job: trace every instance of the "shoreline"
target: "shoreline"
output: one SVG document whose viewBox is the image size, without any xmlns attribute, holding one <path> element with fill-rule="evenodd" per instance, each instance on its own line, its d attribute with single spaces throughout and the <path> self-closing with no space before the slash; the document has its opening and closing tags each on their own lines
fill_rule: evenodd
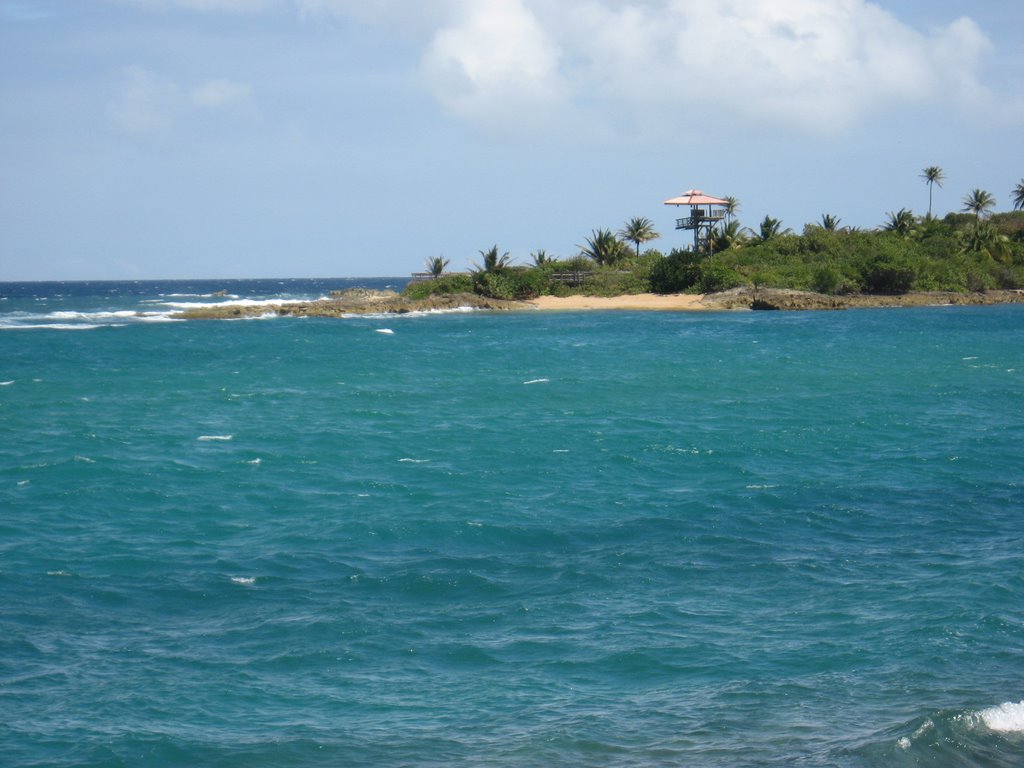
<svg viewBox="0 0 1024 768">
<path fill-rule="evenodd" d="M 715 294 L 629 294 L 612 297 L 576 295 L 563 297 L 547 296 L 521 301 L 491 299 L 473 294 L 457 294 L 413 300 L 391 291 L 349 290 L 328 298 L 312 301 L 291 301 L 253 306 L 230 303 L 189 309 L 171 315 L 176 319 L 236 319 L 266 316 L 337 317 L 366 314 L 405 314 L 417 312 L 440 312 L 470 309 L 497 311 L 642 311 L 687 312 L 780 310 L 837 310 L 861 308 L 984 305 L 1024 303 L 1024 290 L 991 291 L 984 293 L 921 292 L 892 295 L 830 295 L 784 289 L 739 288 Z"/>
</svg>

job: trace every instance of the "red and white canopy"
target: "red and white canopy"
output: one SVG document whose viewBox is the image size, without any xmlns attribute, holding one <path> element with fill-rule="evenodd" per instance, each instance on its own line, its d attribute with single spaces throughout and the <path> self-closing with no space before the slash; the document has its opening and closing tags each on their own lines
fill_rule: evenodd
<svg viewBox="0 0 1024 768">
<path fill-rule="evenodd" d="M 692 206 L 709 205 L 728 205 L 728 201 L 723 199 L 707 195 L 702 190 L 691 189 L 680 196 L 664 201 L 665 205 L 688 205 Z"/>
</svg>

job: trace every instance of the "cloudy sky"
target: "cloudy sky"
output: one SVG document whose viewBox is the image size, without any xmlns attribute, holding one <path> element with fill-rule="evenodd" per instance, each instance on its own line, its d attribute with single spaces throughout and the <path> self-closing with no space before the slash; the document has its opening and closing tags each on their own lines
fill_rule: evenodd
<svg viewBox="0 0 1024 768">
<path fill-rule="evenodd" d="M 740 199 L 740 219 L 752 227 L 768 213 L 798 231 L 827 211 L 847 224 L 871 229 L 904 206 L 924 214 L 929 198 L 919 172 L 931 164 L 945 169 L 945 186 L 935 190 L 935 213 L 959 210 L 963 196 L 976 186 L 991 191 L 1004 211 L 1024 168 L 1024 3 L 1004 0 L 714 0 L 0 0 L 0 280 L 407 275 L 438 254 L 462 269 L 493 243 L 524 264 L 534 249 L 569 257 L 595 227 L 619 229 L 630 216 L 646 216 L 656 223 L 664 252 L 688 240 L 673 229 L 676 210 L 661 202 L 690 188 Z"/>
</svg>

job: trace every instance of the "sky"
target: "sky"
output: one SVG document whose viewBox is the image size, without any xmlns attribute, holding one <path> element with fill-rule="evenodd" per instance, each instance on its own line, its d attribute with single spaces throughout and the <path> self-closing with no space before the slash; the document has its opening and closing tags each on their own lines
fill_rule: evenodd
<svg viewBox="0 0 1024 768">
<path fill-rule="evenodd" d="M 650 244 L 666 252 L 691 240 L 673 227 L 678 211 L 662 202 L 692 188 L 739 199 L 739 220 L 752 228 L 768 214 L 797 231 L 829 212 L 847 226 L 875 228 L 901 207 L 925 214 L 929 195 L 920 171 L 937 164 L 946 178 L 934 191 L 935 214 L 961 210 L 963 196 L 978 187 L 994 194 L 998 211 L 1011 209 L 1011 192 L 1024 174 L 1024 3 L 1006 0 L 621 0 L 0 0 L 0 280 L 400 276 L 423 270 L 427 258 L 442 256 L 453 270 L 467 269 L 493 244 L 523 265 L 536 250 L 570 258 L 595 228 L 618 230 L 632 217 L 649 217 L 662 237 Z"/>
</svg>

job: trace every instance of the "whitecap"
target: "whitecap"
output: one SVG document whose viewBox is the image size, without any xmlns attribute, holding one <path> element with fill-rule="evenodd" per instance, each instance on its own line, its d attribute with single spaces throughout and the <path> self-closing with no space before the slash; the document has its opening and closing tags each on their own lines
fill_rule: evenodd
<svg viewBox="0 0 1024 768">
<path fill-rule="evenodd" d="M 202 441 L 228 441 L 233 440 L 234 435 L 202 435 L 197 438 L 197 440 Z"/>
<path fill-rule="evenodd" d="M 230 580 L 234 583 L 244 585 L 250 585 L 254 584 L 256 580 L 255 577 L 231 577 Z"/>
<path fill-rule="evenodd" d="M 24 487 L 30 484 L 31 480 L 22 480 L 17 482 L 17 486 L 20 487 Z"/>
<path fill-rule="evenodd" d="M 97 463 L 93 459 L 78 455 L 74 455 L 74 461 L 84 463 L 93 464 Z"/>
<path fill-rule="evenodd" d="M 248 461 L 245 463 L 252 465 L 258 465 L 262 462 L 261 458 L 257 457 L 257 458 Z"/>
<path fill-rule="evenodd" d="M 45 324 L 0 324 L 0 330 L 21 330 L 36 329 L 59 330 L 70 330 L 74 331 L 85 330 L 90 330 L 102 327 L 108 327 L 110 324 L 102 324 L 80 323 L 73 324 L 63 323 L 47 323 Z"/>
<path fill-rule="evenodd" d="M 551 452 L 556 453 L 570 453 L 569 449 L 555 449 Z"/>
<path fill-rule="evenodd" d="M 530 385 L 544 383 L 549 383 L 550 380 L 547 378 L 539 378 L 537 379 L 530 380 L 522 382 L 525 385 Z"/>
<path fill-rule="evenodd" d="M 68 571 L 64 570 L 56 570 L 54 571 L 48 571 L 45 573 L 49 576 L 62 576 L 66 577 L 72 575 Z"/>
<path fill-rule="evenodd" d="M 15 380 L 10 380 L 8 381 L 4 381 L 0 382 L 0 386 L 9 386 L 15 383 Z"/>
<path fill-rule="evenodd" d="M 981 719 L 990 730 L 1005 733 L 1024 733 L 1024 700 L 1017 702 L 1006 702 L 1000 705 L 982 710 L 978 714 Z"/>
<path fill-rule="evenodd" d="M 417 464 L 424 463 L 428 463 L 430 460 L 407 458 L 403 458 L 398 460 L 400 464 L 401 463 L 413 463 Z"/>
<path fill-rule="evenodd" d="M 380 329 L 376 329 L 376 333 L 388 335 L 393 335 L 394 331 L 392 329 L 386 328 L 382 328 Z"/>
</svg>

